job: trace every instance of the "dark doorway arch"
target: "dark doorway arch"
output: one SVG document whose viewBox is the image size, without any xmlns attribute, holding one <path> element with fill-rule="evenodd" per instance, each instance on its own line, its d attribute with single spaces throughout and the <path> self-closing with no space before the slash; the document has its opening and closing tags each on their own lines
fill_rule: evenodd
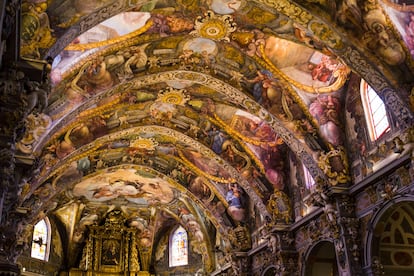
<svg viewBox="0 0 414 276">
<path fill-rule="evenodd" d="M 410 201 L 398 203 L 386 209 L 378 219 L 374 226 L 372 233 L 371 248 L 371 259 L 377 260 L 385 275 L 396 275 L 403 276 L 414 275 L 414 202 Z"/>
<path fill-rule="evenodd" d="M 315 245 L 310 251 L 307 256 L 305 264 L 305 268 L 304 275 L 307 276 L 311 276 L 330 275 L 337 276 L 339 275 L 336 256 L 334 244 L 329 241 L 322 241 Z"/>
<path fill-rule="evenodd" d="M 277 272 L 277 268 L 275 266 L 271 265 L 272 266 L 269 266 L 265 269 L 261 275 L 262 276 L 275 276 Z"/>
</svg>

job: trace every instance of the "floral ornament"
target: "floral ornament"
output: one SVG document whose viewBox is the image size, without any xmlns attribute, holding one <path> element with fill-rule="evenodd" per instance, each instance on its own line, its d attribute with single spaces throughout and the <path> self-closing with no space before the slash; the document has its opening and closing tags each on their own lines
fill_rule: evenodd
<svg viewBox="0 0 414 276">
<path fill-rule="evenodd" d="M 290 222 L 291 218 L 291 213 L 290 200 L 288 196 L 283 192 L 278 190 L 274 190 L 274 192 L 270 197 L 267 204 L 267 208 L 272 215 L 273 219 L 273 221 L 276 221 L 283 220 L 286 224 Z"/>
<path fill-rule="evenodd" d="M 18 142 L 16 144 L 17 149 L 21 152 L 25 154 L 32 154 L 34 148 L 36 144 L 48 130 L 52 124 L 52 119 L 47 115 L 42 113 L 38 114 L 32 114 L 28 115 L 26 119 L 26 128 L 25 133 L 22 139 Z"/>
<path fill-rule="evenodd" d="M 22 4 L 21 25 L 21 47 L 20 51 L 22 56 L 34 58 L 40 58 L 41 56 L 40 50 L 49 48 L 55 43 L 56 39 L 53 35 L 53 31 L 50 27 L 48 13 L 47 15 L 46 11 L 48 7 L 45 1 L 31 1 L 34 3 L 30 3 L 27 1 Z"/>
<path fill-rule="evenodd" d="M 212 11 L 208 11 L 204 14 L 204 18 L 200 16 L 196 19 L 194 28 L 196 29 L 189 34 L 196 36 L 203 37 L 209 39 L 217 41 L 225 41 L 230 42 L 230 37 L 229 39 L 230 34 L 237 30 L 237 25 L 233 20 L 232 16 L 228 15 L 217 15 Z"/>
</svg>

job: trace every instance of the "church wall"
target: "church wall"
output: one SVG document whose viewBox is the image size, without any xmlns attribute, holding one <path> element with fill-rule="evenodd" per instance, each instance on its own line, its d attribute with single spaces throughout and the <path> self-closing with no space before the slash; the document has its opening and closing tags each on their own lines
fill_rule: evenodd
<svg viewBox="0 0 414 276">
<path fill-rule="evenodd" d="M 355 186 L 355 192 L 356 216 L 360 222 L 360 229 L 359 233 L 361 238 L 360 248 L 364 249 L 361 253 L 363 257 L 362 262 L 362 266 L 366 269 L 370 270 L 373 262 L 374 252 L 368 250 L 372 245 L 372 236 L 375 235 L 376 222 L 379 220 L 381 215 L 389 208 L 396 205 L 399 202 L 408 202 L 414 199 L 413 189 L 414 181 L 412 173 L 412 162 L 408 155 L 405 157 L 388 165 L 387 167 L 375 173 L 370 177 Z"/>
<path fill-rule="evenodd" d="M 346 131 L 348 155 L 350 166 L 350 173 L 354 184 L 358 183 L 402 156 L 409 153 L 413 146 L 413 129 L 401 130 L 395 119 L 389 111 L 387 114 L 390 126 L 390 130 L 375 141 L 370 140 L 362 102 L 360 88 L 361 78 L 354 74 L 350 77 L 346 102 Z"/>
<path fill-rule="evenodd" d="M 360 260 L 364 275 L 380 275 L 383 269 L 378 259 L 373 259 L 373 253 L 369 250 L 374 232 L 375 225 L 374 221 L 387 207 L 392 206 L 399 201 L 412 200 L 414 179 L 412 155 L 413 141 L 413 129 L 401 130 L 391 114 L 387 113 L 391 129 L 376 141 L 370 141 L 367 129 L 360 92 L 360 85 L 361 79 L 354 74 L 350 80 L 346 102 L 346 118 L 348 146 L 348 154 L 350 165 L 350 172 L 352 179 L 352 185 L 349 190 L 349 194 L 355 201 L 355 214 L 359 224 L 359 235 Z"/>
</svg>

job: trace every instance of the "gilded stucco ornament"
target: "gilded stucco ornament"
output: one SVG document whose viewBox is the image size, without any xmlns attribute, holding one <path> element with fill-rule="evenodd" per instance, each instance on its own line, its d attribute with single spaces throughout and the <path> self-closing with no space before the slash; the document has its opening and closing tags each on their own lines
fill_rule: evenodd
<svg viewBox="0 0 414 276">
<path fill-rule="evenodd" d="M 338 212 L 333 204 L 329 202 L 326 202 L 324 207 L 323 208 L 325 214 L 326 222 L 330 229 L 330 236 L 331 234 L 333 238 L 337 239 L 339 238 L 339 234 L 338 215 L 339 215 Z"/>
<path fill-rule="evenodd" d="M 171 87 L 168 87 L 164 90 L 159 91 L 157 100 L 155 101 L 162 101 L 160 102 L 171 104 L 184 106 L 190 98 L 190 96 L 186 94 L 186 90 L 182 89 L 175 89 Z"/>
<path fill-rule="evenodd" d="M 186 90 L 182 89 L 175 89 L 170 87 L 166 87 L 168 88 L 159 91 L 158 96 L 154 103 L 150 106 L 150 113 L 153 118 L 160 120 L 165 120 L 163 119 L 171 120 L 173 116 L 177 113 L 177 106 L 184 106 L 190 98 L 186 93 Z"/>
<path fill-rule="evenodd" d="M 238 225 L 237 227 L 233 229 L 229 229 L 228 233 L 229 237 L 229 239 L 234 247 L 239 250 L 244 251 L 250 250 L 252 246 L 251 235 L 247 227 L 246 226 Z"/>
<path fill-rule="evenodd" d="M 381 262 L 379 257 L 377 256 L 373 256 L 371 260 L 371 266 L 372 272 L 374 276 L 380 276 L 385 274 L 384 267 Z"/>
<path fill-rule="evenodd" d="M 381 8 L 379 4 L 372 0 L 365 3 L 364 11 L 366 11 L 363 17 L 364 22 L 367 29 L 366 33 L 362 37 L 363 44 L 377 55 L 385 62 L 389 65 L 394 66 L 403 63 L 406 57 L 405 51 L 394 34 L 394 31 L 389 20 Z"/>
<path fill-rule="evenodd" d="M 31 114 L 27 116 L 25 123 L 26 129 L 25 133 L 23 137 L 20 141 L 16 143 L 16 148 L 22 153 L 27 154 L 31 154 L 33 151 L 33 147 L 46 132 L 49 128 L 51 126 L 52 122 L 51 118 L 45 114 L 41 113 L 39 114 Z"/>
<path fill-rule="evenodd" d="M 391 180 L 387 179 L 383 185 L 379 185 L 378 189 L 380 197 L 387 201 L 392 199 L 393 197 L 397 195 L 397 192 L 399 188 L 398 184 Z"/>
<path fill-rule="evenodd" d="M 149 151 L 154 151 L 158 145 L 158 142 L 153 138 L 147 138 L 137 137 L 139 138 L 130 142 L 130 148 L 135 148 L 144 150 Z"/>
<path fill-rule="evenodd" d="M 394 88 L 391 88 L 388 83 L 384 80 L 384 76 L 375 68 L 372 65 L 359 51 L 349 46 L 341 56 L 342 60 L 347 64 L 352 64 L 354 70 L 360 73 L 361 77 L 369 83 L 371 87 L 375 89 L 375 90 L 384 102 L 384 104 L 388 107 L 398 120 L 401 128 L 407 128 L 412 127 L 412 123 L 414 119 L 411 111 L 407 103 L 403 102 L 401 98 L 397 94 Z"/>
<path fill-rule="evenodd" d="M 339 149 L 332 150 L 326 153 L 321 153 L 319 158 L 318 165 L 329 178 L 330 184 L 334 186 L 338 184 L 344 184 L 351 180 L 350 179 L 346 154 L 343 149 L 339 148 Z"/>
<path fill-rule="evenodd" d="M 303 25 L 307 25 L 313 18 L 313 15 L 301 8 L 297 5 L 287 0 L 257 0 L 257 2 L 261 3 L 270 7 L 272 7 L 278 11 L 279 12 L 298 22 Z"/>
<path fill-rule="evenodd" d="M 343 46 L 341 37 L 336 33 L 327 25 L 318 20 L 318 21 L 314 20 L 309 23 L 308 27 L 313 33 L 313 34 L 326 44 L 328 46 L 332 48 L 342 48 L 342 45 Z"/>
<path fill-rule="evenodd" d="M 286 223 L 289 223 L 291 219 L 291 209 L 289 197 L 283 192 L 279 190 L 275 190 L 273 194 L 271 195 L 267 205 L 267 208 L 271 214 L 273 218 L 273 221 L 276 222 L 282 220 Z"/>
<path fill-rule="evenodd" d="M 256 0 L 256 1 L 266 5 L 275 9 L 279 12 L 287 16 L 298 24 L 306 27 L 307 30 L 311 32 L 315 36 L 321 40 L 328 46 L 334 49 L 339 49 L 343 48 L 342 38 L 333 30 L 321 20 L 320 20 L 295 3 L 290 2 L 292 1 L 284 0 L 281 1 L 277 0 Z"/>
<path fill-rule="evenodd" d="M 236 30 L 236 24 L 233 20 L 233 17 L 229 15 L 217 15 L 212 11 L 207 11 L 204 15 L 204 17 L 199 16 L 196 20 L 194 25 L 195 30 L 190 33 L 195 36 L 203 37 L 217 41 L 225 41 L 229 42 L 230 40 L 229 36 Z"/>
<path fill-rule="evenodd" d="M 32 4 L 34 3 L 26 3 L 22 5 L 21 26 L 21 47 L 20 51 L 22 56 L 38 58 L 42 57 L 41 56 L 40 49 L 46 49 L 50 47 L 55 43 L 56 39 L 52 35 L 53 30 L 50 27 L 48 14 L 46 12 L 47 7 L 46 3 Z"/>
</svg>

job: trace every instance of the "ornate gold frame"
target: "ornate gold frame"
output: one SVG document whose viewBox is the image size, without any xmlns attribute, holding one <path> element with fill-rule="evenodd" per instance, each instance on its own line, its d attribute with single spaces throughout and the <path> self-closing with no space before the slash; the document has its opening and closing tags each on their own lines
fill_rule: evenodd
<svg viewBox="0 0 414 276">
<path fill-rule="evenodd" d="M 89 235 L 85 246 L 81 263 L 82 270 L 86 271 L 86 275 L 92 275 L 96 276 L 103 275 L 145 275 L 140 272 L 140 266 L 138 250 L 137 229 L 126 226 L 126 220 L 123 216 L 121 211 L 115 210 L 107 215 L 104 225 L 95 225 L 89 226 Z"/>
</svg>

